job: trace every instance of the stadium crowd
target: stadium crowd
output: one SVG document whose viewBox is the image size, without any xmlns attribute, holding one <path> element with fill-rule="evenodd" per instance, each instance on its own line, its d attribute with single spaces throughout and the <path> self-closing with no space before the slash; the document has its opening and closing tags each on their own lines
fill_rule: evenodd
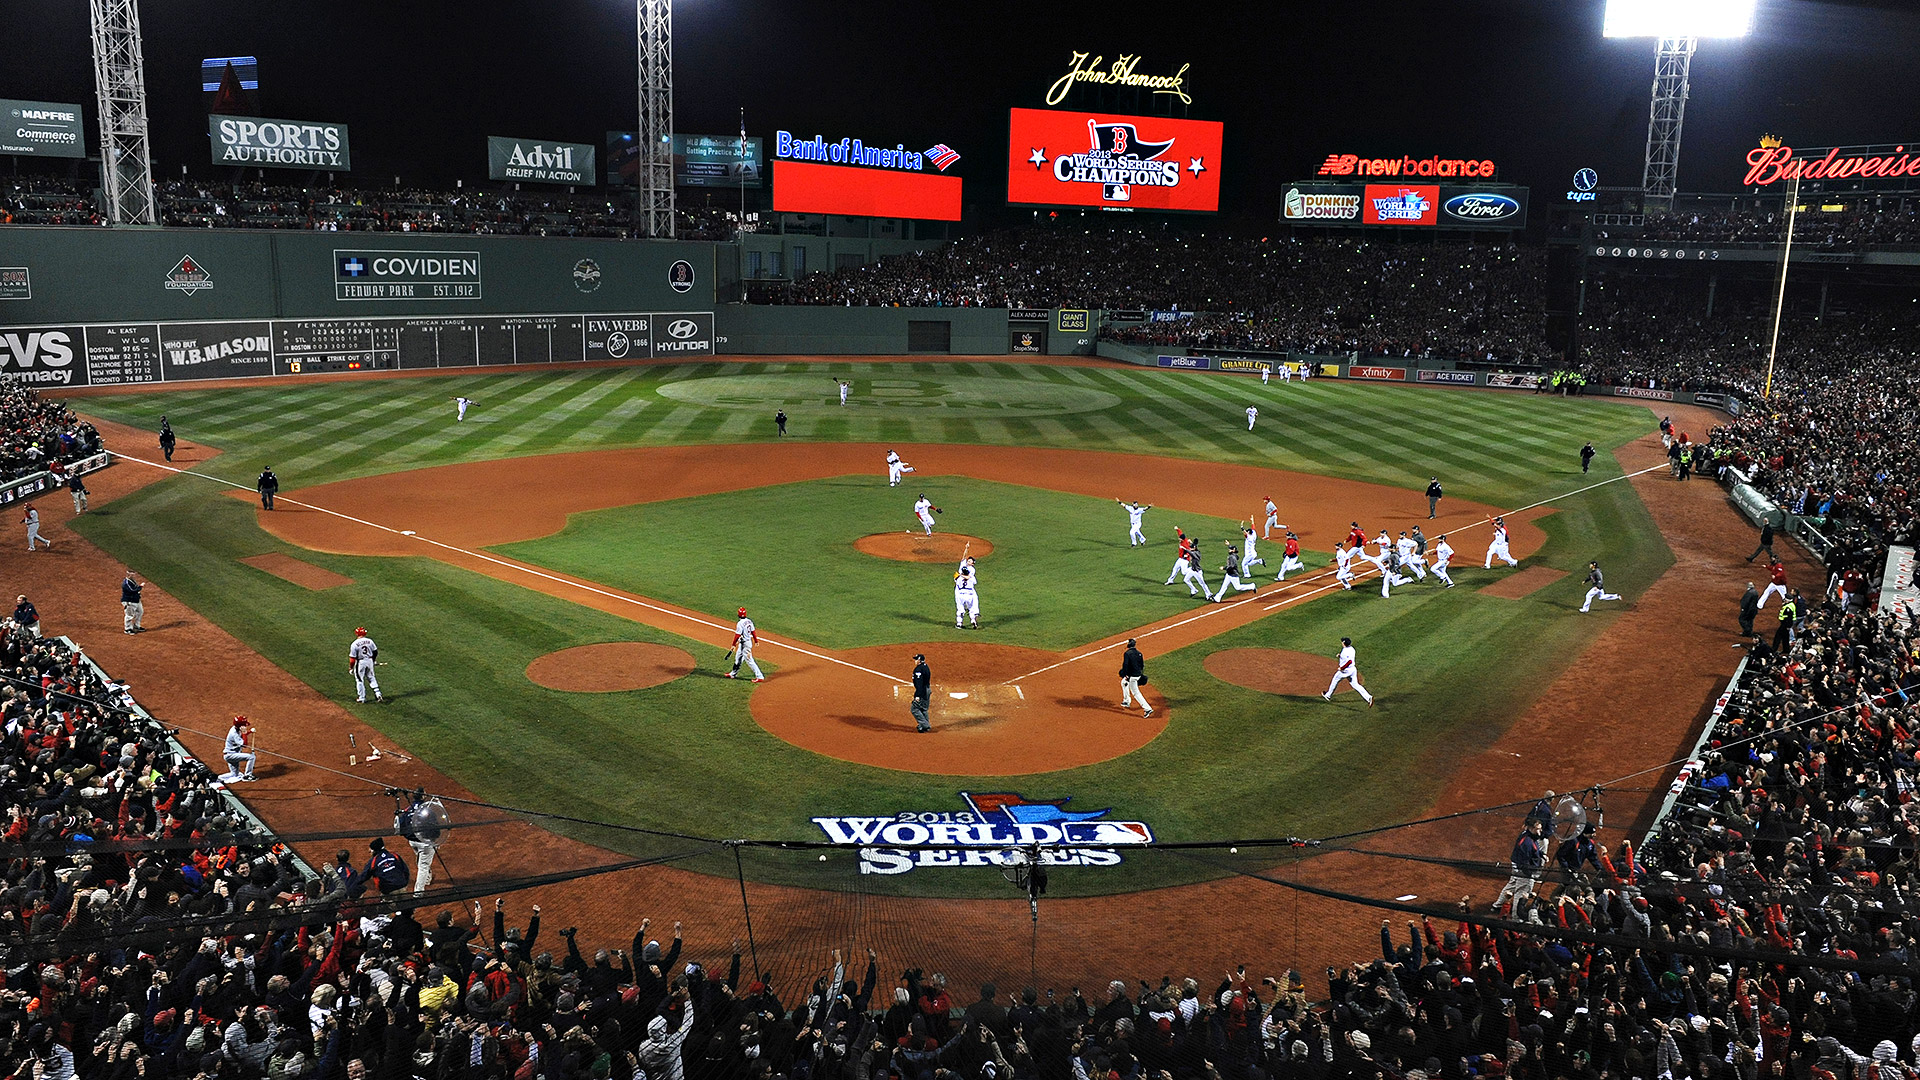
<svg viewBox="0 0 1920 1080">
<path fill-rule="evenodd" d="M 1871 205 L 1857 205 L 1858 195 L 1836 193 L 1825 197 L 1811 192 L 1805 198 L 1810 207 L 1794 216 L 1794 244 L 1841 251 L 1866 246 L 1920 243 L 1920 208 L 1906 202 L 1867 197 Z M 1775 200 L 1761 200 L 1775 205 L 1763 207 L 1699 207 L 1647 215 L 1638 233 L 1639 239 L 1694 244 L 1778 244 L 1784 235 L 1787 216 Z M 1821 205 L 1838 205 L 1844 209 L 1829 211 L 1821 209 Z"/>
<path fill-rule="evenodd" d="M 38 394 L 13 381 L 0 380 L 0 479 L 11 479 L 75 461 L 99 452 L 103 445 L 99 434 L 92 424 L 80 419 L 65 404 L 41 399 Z"/>
<path fill-rule="evenodd" d="M 393 188 L 332 188 L 250 182 L 222 183 L 172 179 L 156 181 L 155 194 L 160 224 L 174 227 L 442 233 L 629 238 L 635 237 L 632 195 L 584 192 Z M 87 183 L 36 177 L 0 181 L 0 224 L 106 225 Z M 722 207 L 685 203 L 677 208 L 677 236 L 684 239 L 726 240 L 740 230 L 740 214 Z"/>
</svg>

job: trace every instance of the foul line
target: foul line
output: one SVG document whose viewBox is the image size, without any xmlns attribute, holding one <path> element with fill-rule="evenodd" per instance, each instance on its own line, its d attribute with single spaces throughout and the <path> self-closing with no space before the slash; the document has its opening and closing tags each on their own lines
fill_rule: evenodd
<svg viewBox="0 0 1920 1080">
<path fill-rule="evenodd" d="M 726 633 L 732 632 L 732 627 L 538 569 L 484 553 L 462 548 L 426 537 L 413 530 L 400 530 L 318 505 L 276 495 L 276 501 L 281 501 L 394 535 L 403 537 L 538 578 L 690 622 Z M 897 677 L 815 651 L 806 647 L 755 633 L 759 643 L 787 649 L 806 656 L 877 676 L 895 684 L 903 684 Z M 238 483 L 215 476 L 135 457 L 114 451 L 108 451 L 113 457 L 182 475 L 193 476 L 243 491 L 251 490 Z"/>
<path fill-rule="evenodd" d="M 1666 463 L 1661 463 L 1553 496 L 1497 515 L 1516 514 L 1657 470 L 1671 468 Z M 1243 599 L 1231 604 L 1212 606 L 1180 621 L 1150 630 L 1125 635 L 1132 638 L 1146 638 L 1182 627 L 1229 611 L 1240 604 L 1257 602 L 1257 596 Z M 1005 684 L 1013 684 L 1072 663 L 1109 652 L 1115 646 L 1111 643 L 1090 648 L 1078 654 L 1007 680 Z M 1313 597 L 1336 588 L 1337 581 L 1308 591 L 1288 596 L 1266 606 L 1263 610 L 1269 612 Z M 1308 577 L 1298 579 L 1302 585 L 1337 576 L 1334 568 L 1328 567 Z M 1368 559 L 1368 569 L 1353 571 L 1352 577 L 1357 581 L 1370 576 L 1379 576 L 1382 571 Z M 1448 531 L 1453 534 L 1492 523 L 1490 517 Z"/>
</svg>

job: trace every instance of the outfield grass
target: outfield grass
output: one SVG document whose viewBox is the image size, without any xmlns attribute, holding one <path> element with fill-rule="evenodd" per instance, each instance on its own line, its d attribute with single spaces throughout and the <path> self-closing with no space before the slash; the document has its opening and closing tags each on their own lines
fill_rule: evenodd
<svg viewBox="0 0 1920 1080">
<path fill-rule="evenodd" d="M 956 809 L 958 790 L 1020 790 L 1151 822 L 1162 839 L 1329 834 L 1400 817 L 1428 805 L 1449 776 L 1448 762 L 1495 739 L 1617 608 L 1574 617 L 1586 558 L 1599 558 L 1630 603 L 1672 560 L 1629 484 L 1610 485 L 1559 504 L 1535 563 L 1558 567 L 1573 578 L 1517 601 L 1477 596 L 1478 568 L 1462 571 L 1463 589 L 1406 588 L 1389 605 L 1359 593 L 1328 597 L 1154 661 L 1154 687 L 1177 706 L 1162 738 L 1122 760 L 1016 781 L 916 776 L 818 758 L 765 735 L 746 713 L 747 686 L 701 673 L 659 688 L 583 696 L 542 689 L 522 676 L 543 652 L 610 639 L 673 642 L 717 668 L 716 650 L 612 616 L 426 560 L 329 556 L 292 548 L 259 529 L 249 506 L 222 495 L 216 485 L 188 476 L 160 482 L 75 523 L 77 530 L 335 701 L 351 701 L 337 659 L 352 625 L 390 628 L 379 634 L 398 700 L 367 719 L 479 794 L 528 807 L 658 828 L 818 839 L 812 815 Z M 361 474 L 529 453 L 770 438 L 774 407 L 785 407 L 796 438 L 896 442 L 1008 443 L 1246 462 L 1419 489 L 1438 472 L 1453 495 L 1512 507 L 1619 475 L 1610 455 L 1583 478 L 1574 451 L 1588 438 L 1605 450 L 1646 432 L 1653 420 L 1644 408 L 1601 402 L 1325 382 L 1260 389 L 1256 380 L 1137 370 L 1011 364 L 724 364 L 459 376 L 146 394 L 85 399 L 81 411 L 150 429 L 164 412 L 183 437 L 224 451 L 206 471 L 248 486 L 271 463 L 288 491 Z M 1343 633 L 1359 642 L 1368 684 L 1388 706 L 1372 714 L 1276 697 L 1214 681 L 1200 662 L 1218 647 L 1271 646 L 1327 655 Z M 1021 582 L 1015 561 L 985 561 L 988 624 L 1018 603 L 1043 613 L 984 634 L 1056 646 L 1079 635 L 1066 620 L 1086 604 L 1104 604 L 1100 620 L 1145 622 L 1155 603 L 1187 606 L 1183 592 L 1103 599 L 1076 576 Z M 919 574 L 945 576 L 945 566 L 870 563 L 879 584 L 831 582 L 821 596 L 818 640 L 924 640 L 942 623 L 917 623 L 919 605 L 902 606 Z M 589 577 L 631 573 L 636 586 L 671 568 L 673 558 L 765 593 L 812 587 L 780 551 L 670 552 L 636 543 L 621 566 L 573 567 Z M 354 585 L 312 593 L 236 561 L 266 551 L 284 551 L 354 578 Z M 1147 862 L 1055 881 L 1057 892 L 1122 890 L 1205 870 Z M 1051 495 L 1043 508 L 1107 547 L 1124 526 L 1116 508 L 1098 501 Z M 757 492 L 757 499 L 846 497 L 858 513 L 897 517 L 892 501 L 865 507 L 832 481 Z M 696 527 L 695 501 L 629 509 L 594 517 Z M 577 520 L 567 533 L 523 546 L 555 565 L 590 531 L 620 525 Z M 983 502 L 1033 498 L 1024 489 L 942 477 Z M 479 399 L 466 424 L 455 424 L 448 398 L 457 392 Z M 928 585 L 930 616 L 944 616 L 951 589 L 943 580 Z M 966 877 L 908 876 L 919 890 L 959 887 Z M 853 407 L 833 403 L 829 375 L 854 383 Z M 1241 409 L 1252 399 L 1262 407 L 1259 429 L 1247 433 Z M 645 851 L 645 842 L 596 833 L 593 838 Z M 806 498 L 792 504 L 793 520 L 810 519 Z"/>
</svg>

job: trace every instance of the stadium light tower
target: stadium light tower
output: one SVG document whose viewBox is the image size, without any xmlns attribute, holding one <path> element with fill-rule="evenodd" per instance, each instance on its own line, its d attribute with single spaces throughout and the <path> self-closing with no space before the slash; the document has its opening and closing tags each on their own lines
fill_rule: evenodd
<svg viewBox="0 0 1920 1080">
<path fill-rule="evenodd" d="M 673 96 L 671 0 L 636 0 L 638 20 L 639 109 L 637 135 L 639 158 L 639 223 L 643 236 L 651 238 L 672 238 L 675 234 L 675 197 L 672 154 Z"/>
<path fill-rule="evenodd" d="M 1670 209 L 1677 187 L 1677 171 L 1685 108 L 1689 92 L 1690 63 L 1700 38 L 1742 38 L 1751 32 L 1756 0 L 1607 0 L 1603 35 L 1610 38 L 1655 38 L 1657 47 L 1643 179 L 1643 191 L 1647 209 Z"/>
<path fill-rule="evenodd" d="M 104 192 L 110 224 L 153 225 L 157 221 L 151 165 L 141 32 L 135 0 L 91 0 L 92 48 L 95 72 Z"/>
</svg>

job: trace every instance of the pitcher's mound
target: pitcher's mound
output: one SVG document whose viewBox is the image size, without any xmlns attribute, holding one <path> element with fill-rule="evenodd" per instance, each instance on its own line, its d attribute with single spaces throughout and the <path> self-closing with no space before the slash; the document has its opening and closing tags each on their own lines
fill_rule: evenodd
<svg viewBox="0 0 1920 1080">
<path fill-rule="evenodd" d="M 527 667 L 528 680 L 546 688 L 572 692 L 614 692 L 641 689 L 666 683 L 689 674 L 696 666 L 693 656 L 678 648 L 641 642 L 612 642 L 568 648 L 538 657 Z"/>
<path fill-rule="evenodd" d="M 993 545 L 984 539 L 960 534 L 936 533 L 930 536 L 919 533 L 902 532 L 865 535 L 854 542 L 856 550 L 877 557 L 902 561 L 925 562 L 958 562 L 964 553 L 978 559 L 991 553 Z"/>
<path fill-rule="evenodd" d="M 1322 695 L 1338 661 L 1328 657 L 1286 650 L 1258 648 L 1240 648 L 1214 652 L 1205 659 L 1203 666 L 1208 673 L 1225 682 L 1264 692 L 1288 696 Z"/>
</svg>

